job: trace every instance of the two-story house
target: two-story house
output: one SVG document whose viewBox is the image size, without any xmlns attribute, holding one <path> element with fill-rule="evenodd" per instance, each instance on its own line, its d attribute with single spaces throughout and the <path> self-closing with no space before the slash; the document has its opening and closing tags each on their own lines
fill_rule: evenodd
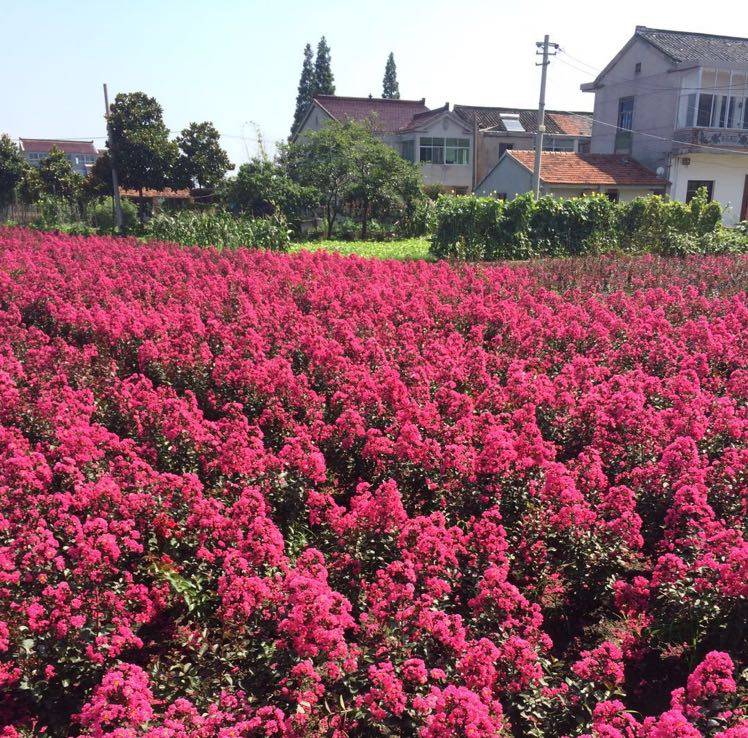
<svg viewBox="0 0 748 738">
<path fill-rule="evenodd" d="M 748 38 L 743 38 L 638 27 L 633 36 L 596 78 L 581 89 L 595 94 L 591 149 L 593 153 L 626 154 L 670 181 L 669 194 L 678 201 L 688 201 L 701 186 L 706 187 L 710 196 L 726 206 L 724 221 L 729 224 L 748 218 Z"/>
<path fill-rule="evenodd" d="M 406 100 L 318 95 L 314 99 L 294 136 L 296 138 L 311 130 L 318 130 L 330 120 L 368 122 L 375 134 L 398 151 L 406 160 L 419 163 L 424 183 L 441 186 L 459 193 L 469 192 L 473 182 L 473 156 L 474 138 L 472 128 L 452 111 L 448 103 L 439 108 L 431 110 L 425 105 L 425 100 Z"/>
<path fill-rule="evenodd" d="M 38 167 L 42 160 L 48 156 L 53 147 L 63 152 L 74 170 L 85 177 L 90 168 L 96 161 L 98 154 L 93 141 L 84 141 L 20 138 L 20 146 L 23 154 L 28 163 L 33 166 Z"/>
<path fill-rule="evenodd" d="M 476 184 L 482 181 L 506 151 L 534 149 L 538 125 L 538 113 L 536 109 L 455 105 L 454 112 L 478 131 L 475 156 L 476 168 Z M 545 110 L 545 132 L 543 147 L 545 151 L 585 153 L 589 151 L 592 121 L 592 114 L 588 112 L 568 112 Z"/>
</svg>

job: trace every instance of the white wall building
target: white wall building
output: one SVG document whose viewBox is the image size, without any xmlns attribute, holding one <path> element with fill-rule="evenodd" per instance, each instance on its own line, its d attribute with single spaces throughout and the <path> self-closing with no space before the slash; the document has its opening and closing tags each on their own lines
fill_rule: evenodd
<svg viewBox="0 0 748 738">
<path fill-rule="evenodd" d="M 724 220 L 729 225 L 748 218 L 748 38 L 734 37 L 656 29 L 638 26 L 633 36 L 592 83 L 582 85 L 582 90 L 595 93 L 591 149 L 592 153 L 618 153 L 630 155 L 647 167 L 660 173 L 670 181 L 669 194 L 675 199 L 687 202 L 701 185 L 725 207 Z"/>
</svg>

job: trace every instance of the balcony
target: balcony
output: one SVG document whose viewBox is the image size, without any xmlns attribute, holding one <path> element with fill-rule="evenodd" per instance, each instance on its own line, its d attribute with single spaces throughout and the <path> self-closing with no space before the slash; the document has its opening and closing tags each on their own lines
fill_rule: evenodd
<svg viewBox="0 0 748 738">
<path fill-rule="evenodd" d="M 686 149 L 692 150 L 699 146 L 707 146 L 722 147 L 731 149 L 742 148 L 748 149 L 748 129 L 708 127 L 693 126 L 676 129 L 673 136 L 677 143 L 672 146 L 676 150 Z"/>
</svg>

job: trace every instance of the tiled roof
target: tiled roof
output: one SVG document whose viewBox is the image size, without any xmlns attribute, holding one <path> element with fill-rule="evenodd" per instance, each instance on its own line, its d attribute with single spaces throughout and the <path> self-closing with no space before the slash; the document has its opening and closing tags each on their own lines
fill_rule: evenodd
<svg viewBox="0 0 748 738">
<path fill-rule="evenodd" d="M 454 112 L 471 125 L 476 120 L 480 130 L 491 129 L 498 131 L 508 130 L 501 116 L 508 114 L 518 115 L 520 123 L 527 133 L 537 133 L 537 109 L 528 109 L 504 107 L 491 107 L 460 105 L 454 105 Z M 546 132 L 550 134 L 561 134 L 587 136 L 591 135 L 591 112 L 574 112 L 570 114 L 563 111 L 552 111 L 546 110 Z"/>
<path fill-rule="evenodd" d="M 733 64 L 748 64 L 748 38 L 649 28 L 644 26 L 637 26 L 635 34 L 644 39 L 677 62 L 709 62 Z"/>
<path fill-rule="evenodd" d="M 27 152 L 44 153 L 48 153 L 53 146 L 67 154 L 87 154 L 96 155 L 97 152 L 92 141 L 57 140 L 53 139 L 40 139 L 20 138 L 23 151 Z"/>
<path fill-rule="evenodd" d="M 335 119 L 340 121 L 349 120 L 360 121 L 373 120 L 375 128 L 380 131 L 398 131 L 408 126 L 417 114 L 430 112 L 425 103 L 425 99 L 417 100 L 398 100 L 378 98 L 369 98 L 317 95 L 314 99 L 321 107 Z"/>
<path fill-rule="evenodd" d="M 544 183 L 554 185 L 566 184 L 581 185 L 639 185 L 653 187 L 666 187 L 667 181 L 629 157 L 615 154 L 581 154 L 565 152 L 544 152 L 542 156 L 541 171 L 541 179 Z M 506 152 L 530 171 L 534 168 L 535 151 L 511 150 Z"/>
<path fill-rule="evenodd" d="M 146 189 L 143 190 L 143 198 L 183 199 L 187 199 L 191 197 L 191 193 L 189 189 L 184 189 L 174 190 L 170 188 L 166 188 L 162 190 Z M 123 197 L 140 198 L 140 190 L 120 188 L 120 193 Z"/>
<path fill-rule="evenodd" d="M 410 122 L 403 130 L 412 130 L 420 128 L 426 125 L 441 114 L 449 111 L 449 104 L 445 102 L 445 105 L 439 108 L 415 114 Z"/>
</svg>

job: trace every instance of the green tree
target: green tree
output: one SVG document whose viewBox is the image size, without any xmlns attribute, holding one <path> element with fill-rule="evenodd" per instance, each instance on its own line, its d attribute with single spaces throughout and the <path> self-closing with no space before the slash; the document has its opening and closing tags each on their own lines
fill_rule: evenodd
<svg viewBox="0 0 748 738">
<path fill-rule="evenodd" d="M 199 187 L 213 189 L 222 181 L 226 173 L 234 168 L 226 153 L 221 146 L 219 133 L 211 122 L 206 121 L 201 123 L 192 123 L 180 133 L 176 140 L 181 151 L 181 155 L 176 166 L 177 178 L 180 184 L 190 186 L 195 182 Z"/>
<path fill-rule="evenodd" d="M 27 166 L 20 148 L 14 143 L 8 135 L 4 134 L 0 138 L 0 206 L 5 205 L 12 202 L 15 190 L 22 178 L 24 171 Z"/>
<path fill-rule="evenodd" d="M 108 152 L 104 151 L 98 157 L 88 173 L 83 183 L 83 193 L 89 199 L 109 196 L 113 196 L 112 185 L 111 160 Z"/>
<path fill-rule="evenodd" d="M 146 188 L 161 189 L 171 184 L 178 155 L 178 145 L 169 139 L 169 132 L 164 123 L 162 108 L 155 99 L 141 92 L 117 94 L 110 111 L 108 152 L 118 171 L 120 184 L 124 187 L 138 190 L 141 196 Z M 141 220 L 145 213 L 141 210 Z"/>
<path fill-rule="evenodd" d="M 47 157 L 41 161 L 38 172 L 45 194 L 71 201 L 75 200 L 80 196 L 83 180 L 82 176 L 74 171 L 70 162 L 64 152 L 53 146 Z"/>
<path fill-rule="evenodd" d="M 386 99 L 399 99 L 400 95 L 399 86 L 397 78 L 397 73 L 394 55 L 391 51 L 386 63 L 383 81 L 383 92 L 382 97 Z"/>
<path fill-rule="evenodd" d="M 322 95 L 335 95 L 335 89 L 334 78 L 331 67 L 331 61 L 330 48 L 327 43 L 325 36 L 322 36 L 317 47 L 314 69 L 314 82 L 312 96 L 319 94 Z"/>
<path fill-rule="evenodd" d="M 304 213 L 316 205 L 317 190 L 301 185 L 291 179 L 285 169 L 279 163 L 258 157 L 240 166 L 235 177 L 228 179 L 222 189 L 222 198 L 231 211 L 257 216 L 265 216 L 272 215 L 280 211 L 292 225 L 296 226 Z"/>
<path fill-rule="evenodd" d="M 26 165 L 17 186 L 18 195 L 21 201 L 28 205 L 35 203 L 44 196 L 45 192 L 44 184 L 42 182 L 38 169 L 30 165 Z"/>
<path fill-rule="evenodd" d="M 353 121 L 331 121 L 318 131 L 312 131 L 283 149 L 281 157 L 290 177 L 299 184 L 316 192 L 316 201 L 323 211 L 327 237 L 331 237 L 336 220 L 345 207 L 361 214 L 362 237 L 366 237 L 370 219 L 379 215 L 390 214 L 405 207 L 409 201 L 420 196 L 419 175 L 417 167 L 403 159 L 391 148 L 375 137 L 367 126 Z"/>
<path fill-rule="evenodd" d="M 292 135 L 296 132 L 308 108 L 312 101 L 314 93 L 315 79 L 313 56 L 311 45 L 307 43 L 304 49 L 304 56 L 296 100 L 296 105 L 293 122 L 291 130 Z"/>
</svg>

